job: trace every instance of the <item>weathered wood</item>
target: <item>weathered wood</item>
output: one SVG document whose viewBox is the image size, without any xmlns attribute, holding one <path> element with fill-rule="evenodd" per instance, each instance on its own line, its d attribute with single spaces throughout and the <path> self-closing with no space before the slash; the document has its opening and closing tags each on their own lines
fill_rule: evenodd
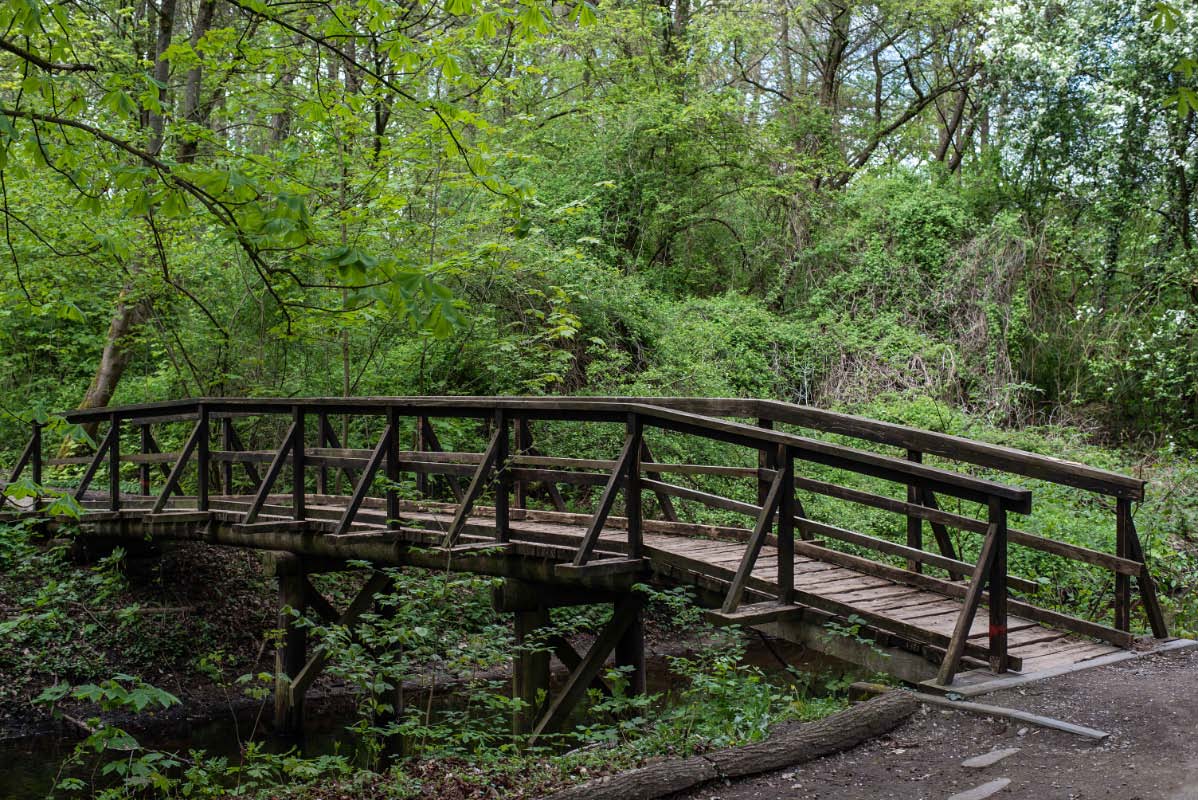
<svg viewBox="0 0 1198 800">
<path fill-rule="evenodd" d="M 394 429 L 388 424 L 371 455 L 350 499 L 339 521 L 336 534 L 344 534 L 348 531 L 370 488 L 379 467 L 387 453 L 395 433 Z"/>
<path fill-rule="evenodd" d="M 1006 511 L 999 502 L 992 500 L 990 506 L 990 519 L 995 528 L 995 545 L 987 579 L 989 618 L 989 640 L 990 654 L 989 661 L 992 671 L 1000 674 L 1007 672 L 1008 644 L 1007 618 L 1008 613 L 1007 534 L 1007 524 Z"/>
<path fill-rule="evenodd" d="M 304 576 L 301 569 L 278 575 L 278 626 L 284 633 L 276 653 L 275 724 L 278 733 L 289 736 L 296 736 L 302 733 L 304 712 L 304 691 L 293 691 L 293 678 L 302 672 L 306 661 L 307 639 L 307 629 L 297 621 L 293 613 L 302 615 L 305 611 L 307 599 Z"/>
<path fill-rule="evenodd" d="M 997 522 L 991 522 L 991 530 L 986 536 L 966 594 L 958 620 L 948 646 L 947 653 L 938 673 L 937 680 L 942 685 L 950 685 L 957 670 L 960 659 L 966 648 L 970 630 L 981 602 L 983 590 L 998 548 L 1003 544 L 999 534 L 999 526 Z"/>
<path fill-rule="evenodd" d="M 597 507 L 580 544 L 572 564 L 580 566 L 586 563 L 595 547 L 609 515 L 619 488 L 626 480 L 635 455 L 639 454 L 640 446 L 640 438 L 628 434 L 615 467 L 610 475 Z"/>
<path fill-rule="evenodd" d="M 913 695 L 919 702 L 943 708 L 1026 723 L 1040 727 L 1069 733 L 1096 741 L 1102 741 L 1108 738 L 1110 734 L 1100 730 L 1032 713 L 1010 708 L 950 699 L 937 695 L 921 692 Z"/>
<path fill-rule="evenodd" d="M 1119 630 L 1126 631 L 1130 630 L 1131 578 L 1127 575 L 1116 572 L 1114 594 L 1114 627 Z M 1129 558 L 1131 550 L 1131 531 L 1130 527 L 1131 513 L 1131 501 L 1125 498 L 1117 498 L 1116 503 L 1116 555 L 1121 558 Z"/>
<path fill-rule="evenodd" d="M 636 619 L 643 605 L 643 598 L 637 594 L 629 594 L 617 602 L 612 618 L 602 629 L 580 664 L 571 672 L 559 694 L 552 699 L 545 712 L 538 721 L 529 739 L 530 746 L 546 734 L 558 731 L 563 723 L 585 693 L 592 681 L 601 671 L 608 655 L 612 652 L 620 639 Z"/>
<path fill-rule="evenodd" d="M 985 521 L 940 510 L 929 503 L 927 507 L 915 505 L 879 495 L 801 476 L 796 476 L 796 486 L 801 489 L 906 515 L 913 515 L 937 525 L 946 525 L 972 533 L 985 534 L 988 525 Z M 1133 560 L 1119 558 L 1114 555 L 1055 540 L 1019 530 L 1008 528 L 1008 543 L 1023 546 L 1132 575 L 1140 574 L 1140 564 Z"/>
<path fill-rule="evenodd" d="M 937 592 L 949 597 L 964 598 L 968 590 L 965 586 L 931 576 L 913 573 L 853 555 L 832 550 L 813 543 L 796 541 L 796 551 L 809 556 L 903 583 Z M 1130 647 L 1135 640 L 1131 635 L 1107 626 L 1038 607 L 1021 601 L 1008 600 L 1008 610 L 1042 623 L 1059 626 L 1067 630 L 1101 639 L 1121 647 Z M 983 603 L 987 597 L 983 593 Z"/>
<path fill-rule="evenodd" d="M 294 421 L 285 434 L 283 441 L 270 464 L 260 484 L 253 500 L 245 515 L 243 522 L 250 525 L 255 521 L 265 502 L 284 465 L 287 461 L 295 440 L 295 425 Z M 162 497 L 166 497 L 164 492 Z"/>
<path fill-rule="evenodd" d="M 1168 629 L 1156 592 L 1155 584 L 1148 567 L 1142 545 L 1135 527 L 1134 522 L 1129 513 L 1128 525 L 1130 534 L 1129 538 L 1130 556 L 1134 559 L 1141 562 L 1143 566 L 1140 573 L 1137 577 L 1137 581 L 1145 611 L 1154 637 L 1161 640 L 1168 636 Z"/>
<path fill-rule="evenodd" d="M 566 577 L 619 575 L 643 572 L 649 567 L 646 559 L 637 557 L 622 558 L 614 558 L 592 559 L 581 565 L 571 563 L 565 564 L 557 564 L 553 570 L 556 575 Z"/>
<path fill-rule="evenodd" d="M 233 462 L 242 464 L 251 483 L 256 491 L 262 484 L 262 479 L 253 463 L 249 461 L 234 459 Z M 245 447 L 236 430 L 229 419 L 230 424 L 227 429 L 229 437 L 230 447 L 236 451 L 244 451 Z"/>
<path fill-rule="evenodd" d="M 75 500 L 82 500 L 92 480 L 100 465 L 109 454 L 112 440 L 117 431 L 110 427 L 97 447 L 86 468 L 78 486 L 73 494 Z"/>
<path fill-rule="evenodd" d="M 642 437 L 641 448 L 641 459 L 645 472 L 646 477 L 652 480 L 661 481 L 662 471 L 658 469 L 648 443 Z M 676 523 L 679 519 L 669 495 L 662 492 L 655 492 L 662 515 L 668 521 Z"/>
<path fill-rule="evenodd" d="M 390 584 L 390 578 L 384 573 L 375 571 L 355 597 L 348 608 L 338 618 L 336 624 L 340 626 L 352 626 L 373 604 L 375 595 L 385 590 Z M 292 698 L 303 697 L 307 690 L 323 670 L 329 657 L 325 648 L 318 648 L 298 673 L 294 675 L 288 674 L 291 679 L 289 690 Z"/>
<path fill-rule="evenodd" d="M 819 720 L 806 723 L 785 723 L 774 728 L 765 740 L 748 745 L 718 750 L 687 758 L 659 761 L 638 769 L 607 776 L 566 789 L 549 796 L 546 800 L 655 800 L 719 780 L 728 780 L 789 767 L 849 749 L 894 729 L 918 708 L 918 702 L 907 691 L 893 691 Z"/>
<path fill-rule="evenodd" d="M 170 496 L 175 489 L 179 487 L 179 482 L 192 454 L 198 443 L 200 435 L 204 432 L 204 428 L 197 422 L 179 454 L 179 458 L 171 469 L 164 486 L 154 503 L 152 510 L 154 514 L 163 511 Z"/>
<path fill-rule="evenodd" d="M 491 439 L 481 461 L 478 466 L 470 483 L 446 532 L 444 546 L 451 547 L 455 544 L 475 503 L 480 495 L 495 466 L 504 431 L 498 429 Z"/>
<path fill-rule="evenodd" d="M 907 547 L 915 552 L 923 550 L 922 533 L 922 518 L 908 513 L 906 523 Z M 907 496 L 907 502 L 912 505 L 918 504 L 920 498 L 924 490 L 919 484 L 911 483 L 906 486 Z M 908 558 L 906 567 L 909 571 L 916 572 L 922 571 L 922 561 L 918 559 Z M 907 459 L 914 463 L 922 463 L 922 453 L 917 450 L 907 449 Z"/>
<path fill-rule="evenodd" d="M 745 552 L 730 585 L 727 595 L 721 609 L 725 613 L 730 613 L 736 610 L 744 594 L 746 585 L 773 522 L 789 472 L 780 470 L 771 485 L 762 511 L 759 515 L 752 534 L 746 545 Z"/>
<path fill-rule="evenodd" d="M 549 608 L 543 604 L 532 609 L 514 612 L 515 653 L 513 657 L 512 685 L 513 697 L 521 701 L 522 706 L 513 713 L 513 732 L 517 735 L 523 735 L 531 731 L 537 717 L 541 696 L 548 697 L 550 673 L 550 651 L 544 643 L 536 641 L 537 632 L 549 629 L 551 622 Z"/>
</svg>

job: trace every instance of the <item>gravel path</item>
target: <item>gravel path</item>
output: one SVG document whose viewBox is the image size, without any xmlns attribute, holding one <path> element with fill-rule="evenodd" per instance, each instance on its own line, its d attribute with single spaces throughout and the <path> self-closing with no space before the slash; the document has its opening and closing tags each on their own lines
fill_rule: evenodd
<svg viewBox="0 0 1198 800">
<path fill-rule="evenodd" d="M 1198 649 L 1187 649 L 1092 669 L 974 699 L 979 702 L 1023 710 L 1101 729 L 1112 735 L 1098 745 L 1076 736 L 992 718 L 926 706 L 893 733 L 845 753 L 752 779 L 680 795 L 680 800 L 772 800 L 779 798 L 822 800 L 893 798 L 897 800 L 945 800 L 985 784 L 992 784 L 994 800 L 1090 800 L 1095 797 L 1122 800 L 1198 800 Z M 990 766 L 970 769 L 961 762 L 1000 748 L 1018 748 L 1018 752 Z"/>
</svg>

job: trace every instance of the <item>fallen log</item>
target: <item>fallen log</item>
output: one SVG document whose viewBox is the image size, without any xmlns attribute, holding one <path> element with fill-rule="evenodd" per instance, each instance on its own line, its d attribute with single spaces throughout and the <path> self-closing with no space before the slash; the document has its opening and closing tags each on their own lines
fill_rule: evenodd
<svg viewBox="0 0 1198 800">
<path fill-rule="evenodd" d="M 544 800 L 652 800 L 718 780 L 738 778 L 783 768 L 849 749 L 895 728 L 919 706 L 916 700 L 908 691 L 892 691 L 817 721 L 806 723 L 785 723 L 774 728 L 767 740 L 747 745 L 719 750 L 693 757 L 660 761 L 635 770 L 605 777 L 559 791 Z"/>
</svg>

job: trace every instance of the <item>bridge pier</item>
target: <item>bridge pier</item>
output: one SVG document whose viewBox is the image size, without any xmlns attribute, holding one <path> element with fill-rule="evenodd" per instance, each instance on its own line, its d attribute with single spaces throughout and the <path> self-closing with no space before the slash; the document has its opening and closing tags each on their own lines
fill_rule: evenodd
<svg viewBox="0 0 1198 800">
<path fill-rule="evenodd" d="M 304 690 L 292 691 L 292 681 L 303 670 L 307 660 L 307 633 L 289 609 L 303 614 L 307 607 L 306 576 L 302 559 L 294 554 L 276 553 L 271 563 L 278 586 L 278 625 L 282 632 L 275 660 L 276 685 L 275 690 L 275 730 L 278 735 L 289 738 L 300 738 L 303 732 Z"/>
<path fill-rule="evenodd" d="M 513 658 L 513 697 L 523 701 L 521 709 L 513 715 L 513 732 L 517 735 L 531 735 L 530 743 L 543 735 L 557 732 L 590 687 L 609 694 L 611 690 L 601 676 L 606 659 L 614 653 L 617 666 L 629 666 L 629 694 L 643 694 L 646 682 L 643 616 L 643 598 L 636 593 L 534 583 L 507 578 L 493 593 L 493 606 L 498 613 L 513 613 L 517 650 Z M 550 626 L 552 607 L 613 603 L 613 618 L 599 633 L 592 647 L 583 655 L 576 652 L 570 642 L 560 635 L 536 637 L 536 631 Z M 551 655 L 570 671 L 564 685 L 555 697 L 551 693 Z"/>
</svg>

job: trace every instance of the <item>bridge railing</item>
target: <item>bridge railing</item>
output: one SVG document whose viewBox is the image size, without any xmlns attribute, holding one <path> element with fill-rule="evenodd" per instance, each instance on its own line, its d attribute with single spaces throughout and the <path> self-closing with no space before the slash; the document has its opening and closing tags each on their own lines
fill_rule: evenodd
<svg viewBox="0 0 1198 800">
<path fill-rule="evenodd" d="M 898 433 L 864 425 L 859 438 L 909 447 L 904 459 L 771 429 L 774 422 L 814 427 L 811 411 L 783 404 L 745 405 L 754 401 L 556 398 L 440 398 L 206 399 L 67 413 L 67 420 L 106 429 L 94 455 L 44 459 L 43 429 L 37 425 L 9 480 L 16 480 L 25 467 L 39 484 L 44 466 L 83 465 L 75 497 L 86 498 L 98 472 L 108 471 L 107 510 L 122 509 L 121 464 L 136 463 L 140 497 L 153 496 L 151 513 L 167 512 L 192 466 L 195 510 L 210 509 L 214 481 L 227 496 L 238 484 L 253 491 L 242 524 L 254 525 L 265 515 L 278 525 L 278 492 L 284 470 L 291 469 L 289 518 L 306 523 L 309 483 L 320 496 L 328 491 L 330 473 L 340 470 L 354 483 L 351 497 L 329 533 L 349 535 L 379 473 L 385 475 L 384 508 L 390 525 L 400 525 L 399 475 L 412 472 L 419 492 L 427 496 L 434 476 L 445 477 L 457 503 L 442 544 L 456 548 L 474 507 L 485 494 L 493 495 L 495 541 L 511 539 L 511 500 L 523 507 L 530 484 L 541 483 L 558 509 L 566 509 L 558 485 L 604 487 L 572 561 L 560 569 L 601 573 L 640 568 L 646 523 L 642 494 L 653 493 L 664 520 L 678 520 L 672 499 L 747 515 L 755 521 L 721 611 L 735 615 L 750 584 L 762 548 L 769 542 L 778 548 L 776 589 L 780 602 L 810 604 L 833 613 L 858 613 L 794 585 L 795 552 L 960 598 L 965 605 L 950 640 L 929 642 L 943 649 L 948 680 L 963 654 L 986 657 L 999 672 L 1007 667 L 1007 611 L 1128 645 L 1128 633 L 1007 598 L 1007 590 L 1035 588 L 1006 570 L 1009 540 L 1124 570 L 1143 559 L 1114 557 L 1008 529 L 1007 514 L 1031 511 L 1030 491 L 922 464 L 916 454 L 959 452 L 963 460 L 988 458 L 990 445 L 944 443 L 940 434 L 921 439 L 905 428 Z M 533 421 L 623 424 L 624 442 L 617 458 L 554 457 L 539 453 L 532 442 Z M 796 494 L 799 489 L 906 515 L 909 535 L 906 545 L 810 519 Z M 726 443 L 756 454 L 757 467 L 656 463 L 645 439 L 645 429 Z M 432 421 L 439 418 L 478 419 L 488 429 L 487 446 L 482 453 L 443 452 Z M 878 479 L 907 488 L 906 502 L 797 473 L 796 461 Z M 756 504 L 665 481 L 668 473 L 746 478 L 758 485 Z M 240 419 L 282 417 L 287 425 L 280 446 L 249 451 L 237 430 Z M 365 449 L 340 441 L 330 420 L 337 417 L 374 418 L 379 426 Z M 946 525 L 983 535 L 978 561 L 970 564 L 944 545 Z M 171 422 L 191 425 L 177 452 L 161 453 L 152 429 Z M 906 560 L 907 570 L 825 546 L 827 538 Z M 938 509 L 937 494 L 974 502 L 986 510 L 982 520 Z M 988 646 L 980 649 L 968 640 L 974 616 L 982 601 L 990 607 Z M 940 554 L 925 551 L 911 527 L 929 521 L 942 547 Z M 625 529 L 624 551 L 613 558 L 604 530 Z M 840 414 L 819 429 L 851 434 Z M 415 432 L 415 450 L 401 449 L 401 430 Z M 1033 456 L 1027 468 L 1043 479 L 1049 472 Z M 948 572 L 948 580 L 921 573 L 924 566 Z M 622 519 L 610 518 L 621 493 L 624 497 Z M 1005 448 L 997 462 L 1011 467 L 1015 460 Z M 136 440 L 138 452 L 122 452 L 122 441 Z M 155 465 L 165 478 L 160 488 L 152 486 Z M 757 425 L 725 417 L 756 417 Z M 235 466 L 245 471 L 244 480 L 234 481 Z"/>
<path fill-rule="evenodd" d="M 1114 628 L 1126 632 L 1131 630 L 1132 577 L 1136 582 L 1142 609 L 1154 637 L 1166 638 L 1168 631 L 1144 549 L 1134 522 L 1133 504 L 1144 500 L 1146 481 L 1083 464 L 962 437 L 812 407 L 768 400 L 729 398 L 635 398 L 634 402 L 651 402 L 661 406 L 715 417 L 755 419 L 760 426 L 786 425 L 893 447 L 911 461 L 922 462 L 925 454 L 994 472 L 1073 488 L 1105 501 L 1112 509 L 1115 546 L 1113 554 L 1013 528 L 1007 532 L 1010 543 L 1109 571 L 1113 577 Z M 954 557 L 948 529 L 984 534 L 981 522 L 939 509 L 935 492 L 910 485 L 906 502 L 800 479 L 798 488 L 904 514 L 907 518 L 907 545 L 922 550 L 924 522 L 930 526 L 942 556 Z M 907 568 L 918 572 L 920 562 L 910 561 Z"/>
</svg>

